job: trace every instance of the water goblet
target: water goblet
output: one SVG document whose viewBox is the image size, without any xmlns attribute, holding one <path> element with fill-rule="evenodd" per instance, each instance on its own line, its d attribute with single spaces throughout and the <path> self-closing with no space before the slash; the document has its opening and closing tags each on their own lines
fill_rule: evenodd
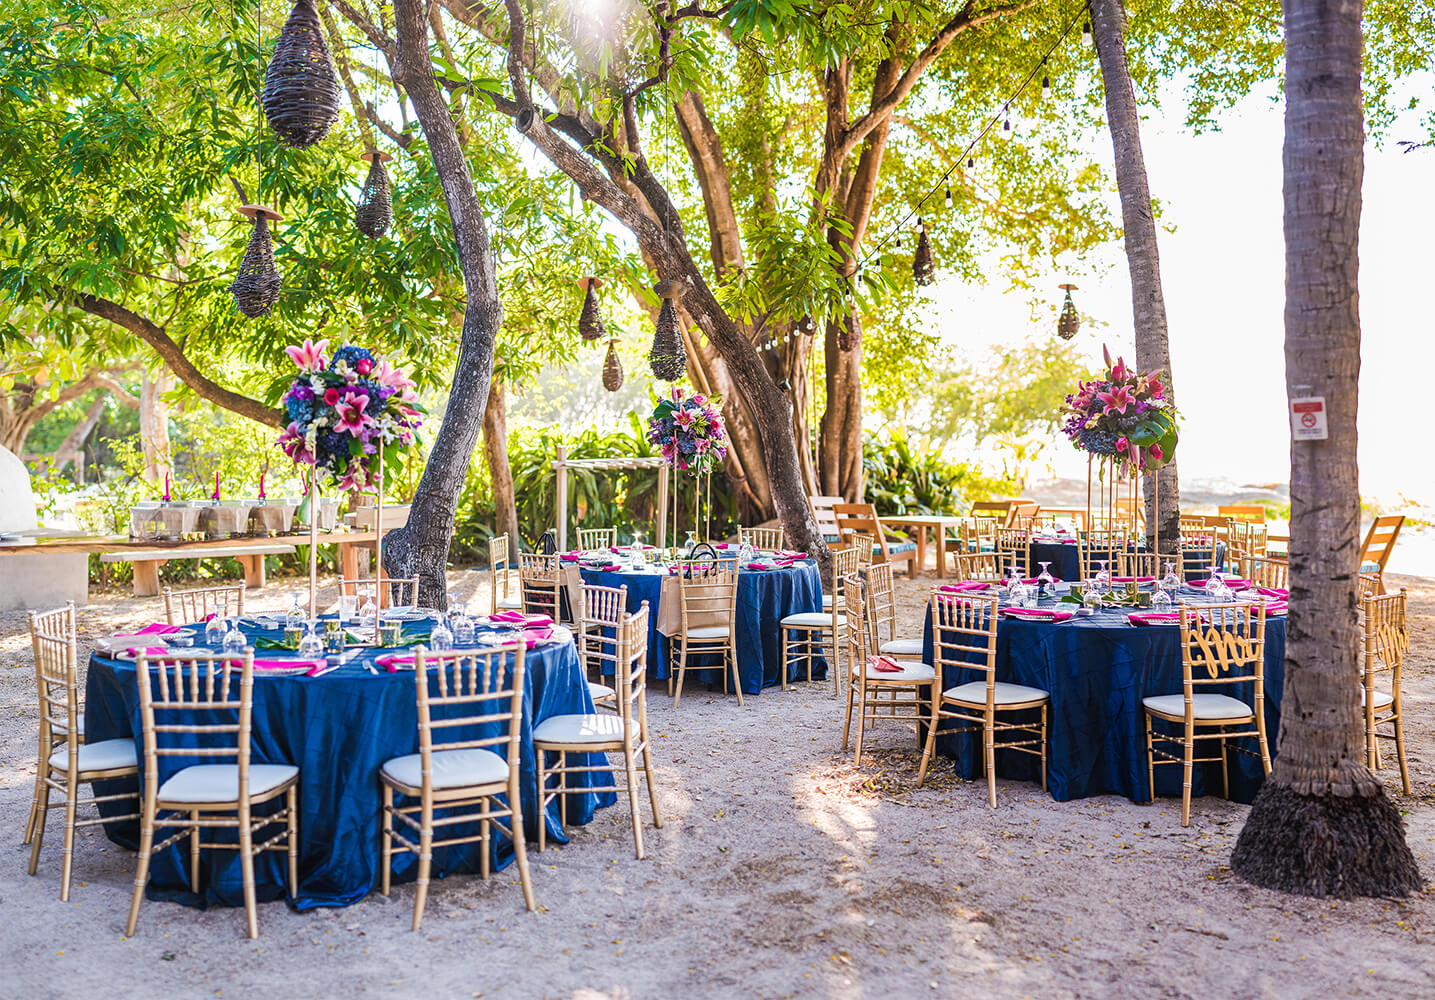
<svg viewBox="0 0 1435 1000">
<path fill-rule="evenodd" d="M 1173 599 L 1167 589 L 1159 583 L 1151 599 L 1151 606 L 1154 611 L 1161 612 L 1169 612 L 1173 603 Z"/>
<path fill-rule="evenodd" d="M 1095 587 L 1104 593 L 1110 593 L 1110 574 L 1107 568 L 1107 562 L 1104 560 L 1098 560 L 1098 569 L 1094 578 Z"/>
<path fill-rule="evenodd" d="M 1084 592 L 1082 600 L 1083 606 L 1094 612 L 1101 609 L 1102 605 L 1102 594 L 1093 586 L 1089 586 Z"/>
<path fill-rule="evenodd" d="M 222 643 L 222 651 L 226 654 L 237 654 L 242 653 L 246 643 L 245 635 L 238 629 L 238 618 L 230 620 L 228 629 L 223 636 Z"/>
<path fill-rule="evenodd" d="M 300 592 L 295 591 L 292 596 L 291 606 L 285 616 L 285 626 L 302 628 L 306 615 L 302 605 Z"/>
<path fill-rule="evenodd" d="M 1174 562 L 1168 561 L 1165 565 L 1164 573 L 1159 585 L 1161 589 L 1169 594 L 1173 594 L 1181 588 L 1181 580 L 1176 571 Z"/>
<path fill-rule="evenodd" d="M 204 641 L 207 647 L 218 647 L 222 644 L 224 636 L 227 630 L 227 624 L 224 618 L 217 614 L 209 616 L 205 626 Z"/>
<path fill-rule="evenodd" d="M 389 648 L 397 646 L 399 639 L 402 623 L 396 619 L 381 619 L 379 626 L 379 635 L 378 640 L 380 646 Z"/>
<path fill-rule="evenodd" d="M 355 614 L 358 600 L 357 595 L 347 594 L 341 594 L 338 601 L 338 618 L 341 623 L 347 622 L 353 618 Z"/>
<path fill-rule="evenodd" d="M 298 644 L 298 651 L 301 656 L 311 658 L 321 655 L 324 649 L 324 645 L 316 630 L 316 621 L 310 620 L 305 623 L 303 635 Z"/>
<path fill-rule="evenodd" d="M 453 648 L 454 636 L 446 622 L 446 616 L 440 614 L 430 634 L 429 649 L 436 651 L 446 651 Z"/>
<path fill-rule="evenodd" d="M 1055 596 L 1055 582 L 1054 578 L 1049 571 L 1049 561 L 1043 561 L 1039 563 L 1041 571 L 1038 577 L 1038 582 L 1042 596 Z"/>
<path fill-rule="evenodd" d="M 475 627 L 473 621 L 465 614 L 459 612 L 452 616 L 452 623 L 451 630 L 453 635 L 454 645 L 460 647 L 473 645 L 475 638 Z"/>
</svg>

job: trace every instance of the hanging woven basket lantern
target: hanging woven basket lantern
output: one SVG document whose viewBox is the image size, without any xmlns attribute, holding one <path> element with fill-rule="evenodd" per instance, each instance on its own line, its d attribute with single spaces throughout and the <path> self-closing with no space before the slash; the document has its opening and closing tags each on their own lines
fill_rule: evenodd
<svg viewBox="0 0 1435 1000">
<path fill-rule="evenodd" d="M 584 302 L 578 323 L 578 330 L 584 341 L 597 341 L 605 335 L 605 328 L 599 312 L 596 290 L 603 285 L 602 278 L 586 277 L 579 281 L 586 289 Z"/>
<path fill-rule="evenodd" d="M 1078 287 L 1072 284 L 1063 284 L 1058 287 L 1065 291 L 1065 298 L 1058 321 L 1058 336 L 1064 340 L 1071 340 L 1078 332 L 1080 325 L 1080 319 L 1070 293 Z"/>
<path fill-rule="evenodd" d="M 267 69 L 262 105 L 266 120 L 283 144 L 303 149 L 323 139 L 337 119 L 339 108 L 339 85 L 314 0 L 297 0 L 282 30 Z"/>
<path fill-rule="evenodd" d="M 919 218 L 920 234 L 912 265 L 915 284 L 919 286 L 928 286 L 934 282 L 935 268 L 931 246 L 924 222 Z"/>
<path fill-rule="evenodd" d="M 238 210 L 253 221 L 252 232 L 236 278 L 229 288 L 241 313 L 251 318 L 257 318 L 267 315 L 279 297 L 282 281 L 276 267 L 272 241 L 268 224 L 270 220 L 278 221 L 283 217 L 276 211 L 263 205 L 244 205 Z"/>
<path fill-rule="evenodd" d="M 670 382 L 680 379 L 686 372 L 686 354 L 679 326 L 679 321 L 674 300 L 681 290 L 681 283 L 671 280 L 663 280 L 653 286 L 655 291 L 663 300 L 656 323 L 654 337 L 649 355 L 650 369 L 658 380 Z"/>
<path fill-rule="evenodd" d="M 602 383 L 605 389 L 610 392 L 616 392 L 621 388 L 624 378 L 624 373 L 621 361 L 616 350 L 617 339 L 615 335 L 610 341 L 603 366 Z"/>
<path fill-rule="evenodd" d="M 355 226 L 364 235 L 372 239 L 378 239 L 386 233 L 393 220 L 393 213 L 390 181 L 384 163 L 392 159 L 390 154 L 379 152 L 365 152 L 361 158 L 371 164 L 355 210 Z"/>
</svg>

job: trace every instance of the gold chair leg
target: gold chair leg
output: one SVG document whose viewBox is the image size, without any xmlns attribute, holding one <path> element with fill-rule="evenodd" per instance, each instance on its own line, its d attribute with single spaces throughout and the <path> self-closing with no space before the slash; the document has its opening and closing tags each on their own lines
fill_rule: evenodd
<svg viewBox="0 0 1435 1000">
<path fill-rule="evenodd" d="M 733 685 L 739 707 L 743 706 L 744 702 L 741 678 L 739 672 L 735 646 L 730 641 L 724 652 L 725 662 L 725 668 L 730 668 L 733 681 Z"/>
<path fill-rule="evenodd" d="M 537 771 L 537 779 L 539 792 L 538 801 L 538 827 L 537 849 L 540 854 L 546 849 L 546 829 L 548 793 L 547 782 L 548 777 L 546 764 L 548 751 L 536 747 L 535 752 Z"/>
<path fill-rule="evenodd" d="M 994 809 L 997 807 L 997 798 L 995 766 L 994 714 L 989 712 L 985 715 L 984 726 L 984 764 L 987 778 L 989 806 Z"/>
<path fill-rule="evenodd" d="M 625 734 L 624 763 L 635 845 L 636 860 L 644 860 L 644 854 L 642 834 L 642 822 L 639 810 L 637 782 L 637 771 L 635 765 L 631 740 Z"/>
<path fill-rule="evenodd" d="M 48 780 L 44 780 L 35 827 L 31 840 L 31 854 L 28 872 L 31 876 L 36 874 L 39 856 L 42 847 L 47 817 L 49 810 L 49 798 L 52 790 Z M 49 770 L 48 763 L 41 763 L 41 780 L 48 778 Z"/>
<path fill-rule="evenodd" d="M 239 814 L 239 847 L 248 937 L 255 940 L 258 936 L 257 921 L 257 904 L 255 886 L 253 834 L 251 815 L 249 810 L 242 802 Z"/>
<path fill-rule="evenodd" d="M 1041 709 L 1041 728 L 1040 761 L 1043 793 L 1048 792 L 1047 755 L 1048 735 L 1048 703 L 1043 703 Z"/>
<path fill-rule="evenodd" d="M 1182 800 L 1182 826 L 1187 828 L 1190 824 L 1190 809 L 1192 793 L 1193 762 L 1194 740 L 1192 730 L 1188 727 L 1185 731 L 1183 742 L 1183 777 Z"/>
<path fill-rule="evenodd" d="M 1148 767 L 1148 801 L 1155 803 L 1154 775 L 1153 722 L 1153 718 L 1149 712 L 1143 712 L 1145 721 L 1146 755 Z"/>
<path fill-rule="evenodd" d="M 849 678 L 848 693 L 841 748 L 843 752 L 847 751 L 849 743 L 849 734 L 853 708 L 853 702 L 858 693 L 859 688 L 857 680 Z"/>
<path fill-rule="evenodd" d="M 1403 714 L 1397 700 L 1396 707 L 1397 711 L 1393 718 L 1397 758 L 1402 783 L 1403 795 L 1411 795 L 1411 788 L 1408 773 L 1405 744 L 1403 733 Z"/>
<path fill-rule="evenodd" d="M 53 747 L 42 739 L 38 744 L 36 775 L 30 812 L 27 821 L 25 834 L 22 844 L 27 846 L 32 843 L 41 813 L 41 802 L 42 792 L 46 787 L 45 779 L 48 767 L 48 760 Z"/>
<path fill-rule="evenodd" d="M 142 817 L 141 838 L 138 853 L 132 899 L 125 932 L 126 937 L 134 937 L 140 908 L 145 890 L 153 846 L 154 831 L 153 818 L 149 816 Z"/>
<path fill-rule="evenodd" d="M 415 932 L 420 931 L 427 895 L 431 870 L 433 830 L 433 808 L 431 802 L 423 802 L 421 813 L 420 849 L 417 884 L 411 930 Z"/>
<path fill-rule="evenodd" d="M 934 701 L 932 706 L 930 719 L 931 723 L 927 728 L 927 734 L 924 744 L 924 750 L 920 761 L 917 785 L 923 787 L 929 763 L 933 756 L 934 752 L 938 726 L 937 725 L 939 706 L 935 699 L 939 697 L 935 691 L 937 685 L 933 685 L 934 693 Z"/>
<path fill-rule="evenodd" d="M 868 720 L 868 712 L 867 691 L 864 683 L 859 694 L 858 707 L 858 726 L 855 749 L 854 766 L 860 768 L 863 749 L 864 735 Z"/>
<path fill-rule="evenodd" d="M 286 798 L 287 810 L 287 846 L 289 882 L 291 899 L 298 896 L 298 788 L 295 784 L 288 790 Z"/>
<path fill-rule="evenodd" d="M 670 680 L 670 692 L 673 696 L 673 708 L 676 709 L 679 705 L 685 678 L 687 651 L 687 645 L 684 641 L 679 644 L 679 656 L 677 674 L 676 692 L 674 692 Z"/>
<path fill-rule="evenodd" d="M 1365 707 L 1365 728 L 1366 760 L 1367 768 L 1373 772 L 1378 770 L 1378 742 L 1373 701 L 1367 689 L 1367 703 Z"/>
<path fill-rule="evenodd" d="M 199 814 L 198 810 L 190 810 L 189 816 L 194 825 L 191 829 L 189 837 L 190 843 L 190 884 L 191 892 L 199 893 L 200 871 L 200 828 L 198 824 Z"/>
<path fill-rule="evenodd" d="M 383 798 L 382 811 L 380 892 L 385 898 L 390 894 L 391 882 L 391 875 L 393 819 L 392 810 L 394 802 L 393 789 L 386 783 L 382 783 Z"/>
<path fill-rule="evenodd" d="M 524 894 L 526 909 L 532 913 L 536 908 L 536 904 L 526 850 L 526 841 L 521 813 L 520 797 L 516 785 L 510 784 L 509 799 L 512 812 L 510 819 L 516 861 L 518 866 L 521 886 Z M 540 830 L 542 825 L 540 816 Z"/>
<path fill-rule="evenodd" d="M 781 644 L 781 651 L 780 688 L 785 691 L 787 687 L 787 678 L 789 666 L 789 643 L 790 631 L 788 627 L 780 624 Z"/>
<path fill-rule="evenodd" d="M 482 879 L 487 880 L 491 877 L 491 828 L 492 822 L 489 817 L 491 810 L 492 797 L 484 796 L 480 803 L 481 814 L 480 827 L 481 842 L 480 875 Z"/>
<path fill-rule="evenodd" d="M 643 751 L 643 767 L 647 783 L 655 828 L 662 828 L 663 824 L 653 774 L 650 751 L 645 732 Z"/>
<path fill-rule="evenodd" d="M 1222 765 L 1223 798 L 1229 800 L 1230 796 L 1229 787 L 1229 739 L 1224 735 L 1226 727 L 1222 726 L 1217 728 L 1222 734 L 1219 739 L 1221 749 Z"/>
<path fill-rule="evenodd" d="M 75 825 L 78 791 L 78 782 L 72 784 L 67 781 L 67 788 L 62 863 L 61 902 L 67 902 L 72 878 Z"/>
</svg>

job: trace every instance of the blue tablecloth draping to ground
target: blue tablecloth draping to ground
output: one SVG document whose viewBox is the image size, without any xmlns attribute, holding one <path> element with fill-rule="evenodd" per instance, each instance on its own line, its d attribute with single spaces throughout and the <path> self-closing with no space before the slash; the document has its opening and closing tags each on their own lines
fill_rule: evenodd
<svg viewBox="0 0 1435 1000">
<path fill-rule="evenodd" d="M 252 723 L 252 763 L 287 763 L 300 767 L 300 844 L 298 909 L 352 904 L 377 888 L 380 876 L 380 767 L 386 760 L 418 751 L 415 675 L 412 671 L 370 673 L 365 665 L 384 651 L 368 649 L 345 666 L 319 677 L 255 675 Z M 532 736 L 534 725 L 552 716 L 595 711 L 572 640 L 543 645 L 526 652 L 521 746 L 522 809 L 528 840 L 538 836 L 536 768 Z M 134 662 L 97 656 L 90 659 L 86 692 L 88 739 L 133 738 L 143 761 L 139 699 Z M 148 897 L 202 906 L 208 903 L 243 905 L 238 853 L 205 851 L 200 895 L 189 892 L 187 841 L 156 855 L 150 870 Z M 611 775 L 597 773 L 569 776 L 568 823 L 587 824 L 596 808 L 614 803 Z M 284 896 L 287 860 L 283 852 L 266 852 L 256 860 L 257 896 L 263 901 Z M 435 849 L 433 876 L 479 871 L 479 844 Z M 132 849 L 138 844 L 138 821 L 107 824 L 110 839 Z M 394 880 L 401 882 L 416 878 L 417 856 L 405 854 L 393 857 Z M 565 843 L 555 800 L 544 817 L 549 839 Z M 506 865 L 512 858 L 512 844 L 495 834 L 494 865 Z M 175 769 L 205 760 L 190 758 L 162 758 L 162 766 Z M 245 627 L 251 639 L 279 634 Z M 409 623 L 408 631 L 426 631 L 429 623 Z M 445 730 L 438 740 L 457 738 L 458 730 Z M 259 657 L 284 655 L 260 650 Z"/>
<path fill-rule="evenodd" d="M 1109 609 L 1058 624 L 1002 618 L 998 626 L 996 679 L 1038 688 L 1051 693 L 1049 710 L 1048 789 L 1058 802 L 1102 794 L 1119 794 L 1139 802 L 1149 801 L 1143 697 L 1182 693 L 1179 629 L 1175 626 L 1131 626 L 1125 609 Z M 1265 719 L 1269 751 L 1274 758 L 1284 674 L 1285 618 L 1274 617 L 1267 620 L 1264 662 Z M 970 779 L 982 775 L 981 733 L 939 737 L 938 751 L 955 759 L 956 774 Z M 1231 752 L 1231 798 L 1251 802 L 1264 778 L 1259 758 Z M 1024 753 L 997 751 L 999 776 L 1040 782 L 1039 759 Z M 1220 763 L 1195 765 L 1193 794 L 1221 791 Z M 1181 766 L 1156 766 L 1156 793 L 1165 796 L 1181 795 Z M 947 666 L 942 681 L 944 690 L 985 676 L 982 672 Z M 1209 689 L 1251 702 L 1253 684 Z M 929 611 L 923 634 L 923 659 L 933 662 L 932 625 Z M 1205 597 L 1196 589 L 1181 594 L 1189 602 Z M 1250 751 L 1258 750 L 1255 738 L 1239 741 Z M 1208 756 L 1216 745 L 1212 743 L 1197 752 Z"/>
</svg>

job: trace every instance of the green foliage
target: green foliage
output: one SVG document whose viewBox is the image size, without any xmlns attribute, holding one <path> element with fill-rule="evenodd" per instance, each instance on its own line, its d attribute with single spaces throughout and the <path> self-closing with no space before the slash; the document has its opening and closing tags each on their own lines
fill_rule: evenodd
<svg viewBox="0 0 1435 1000">
<path fill-rule="evenodd" d="M 867 496 L 879 514 L 964 514 L 973 501 L 985 499 L 997 494 L 1011 494 L 1019 487 L 1016 481 L 1006 477 L 990 477 L 970 463 L 948 461 L 926 438 L 912 442 L 904 432 L 897 431 L 881 438 L 871 433 L 864 438 L 863 457 Z"/>
</svg>

